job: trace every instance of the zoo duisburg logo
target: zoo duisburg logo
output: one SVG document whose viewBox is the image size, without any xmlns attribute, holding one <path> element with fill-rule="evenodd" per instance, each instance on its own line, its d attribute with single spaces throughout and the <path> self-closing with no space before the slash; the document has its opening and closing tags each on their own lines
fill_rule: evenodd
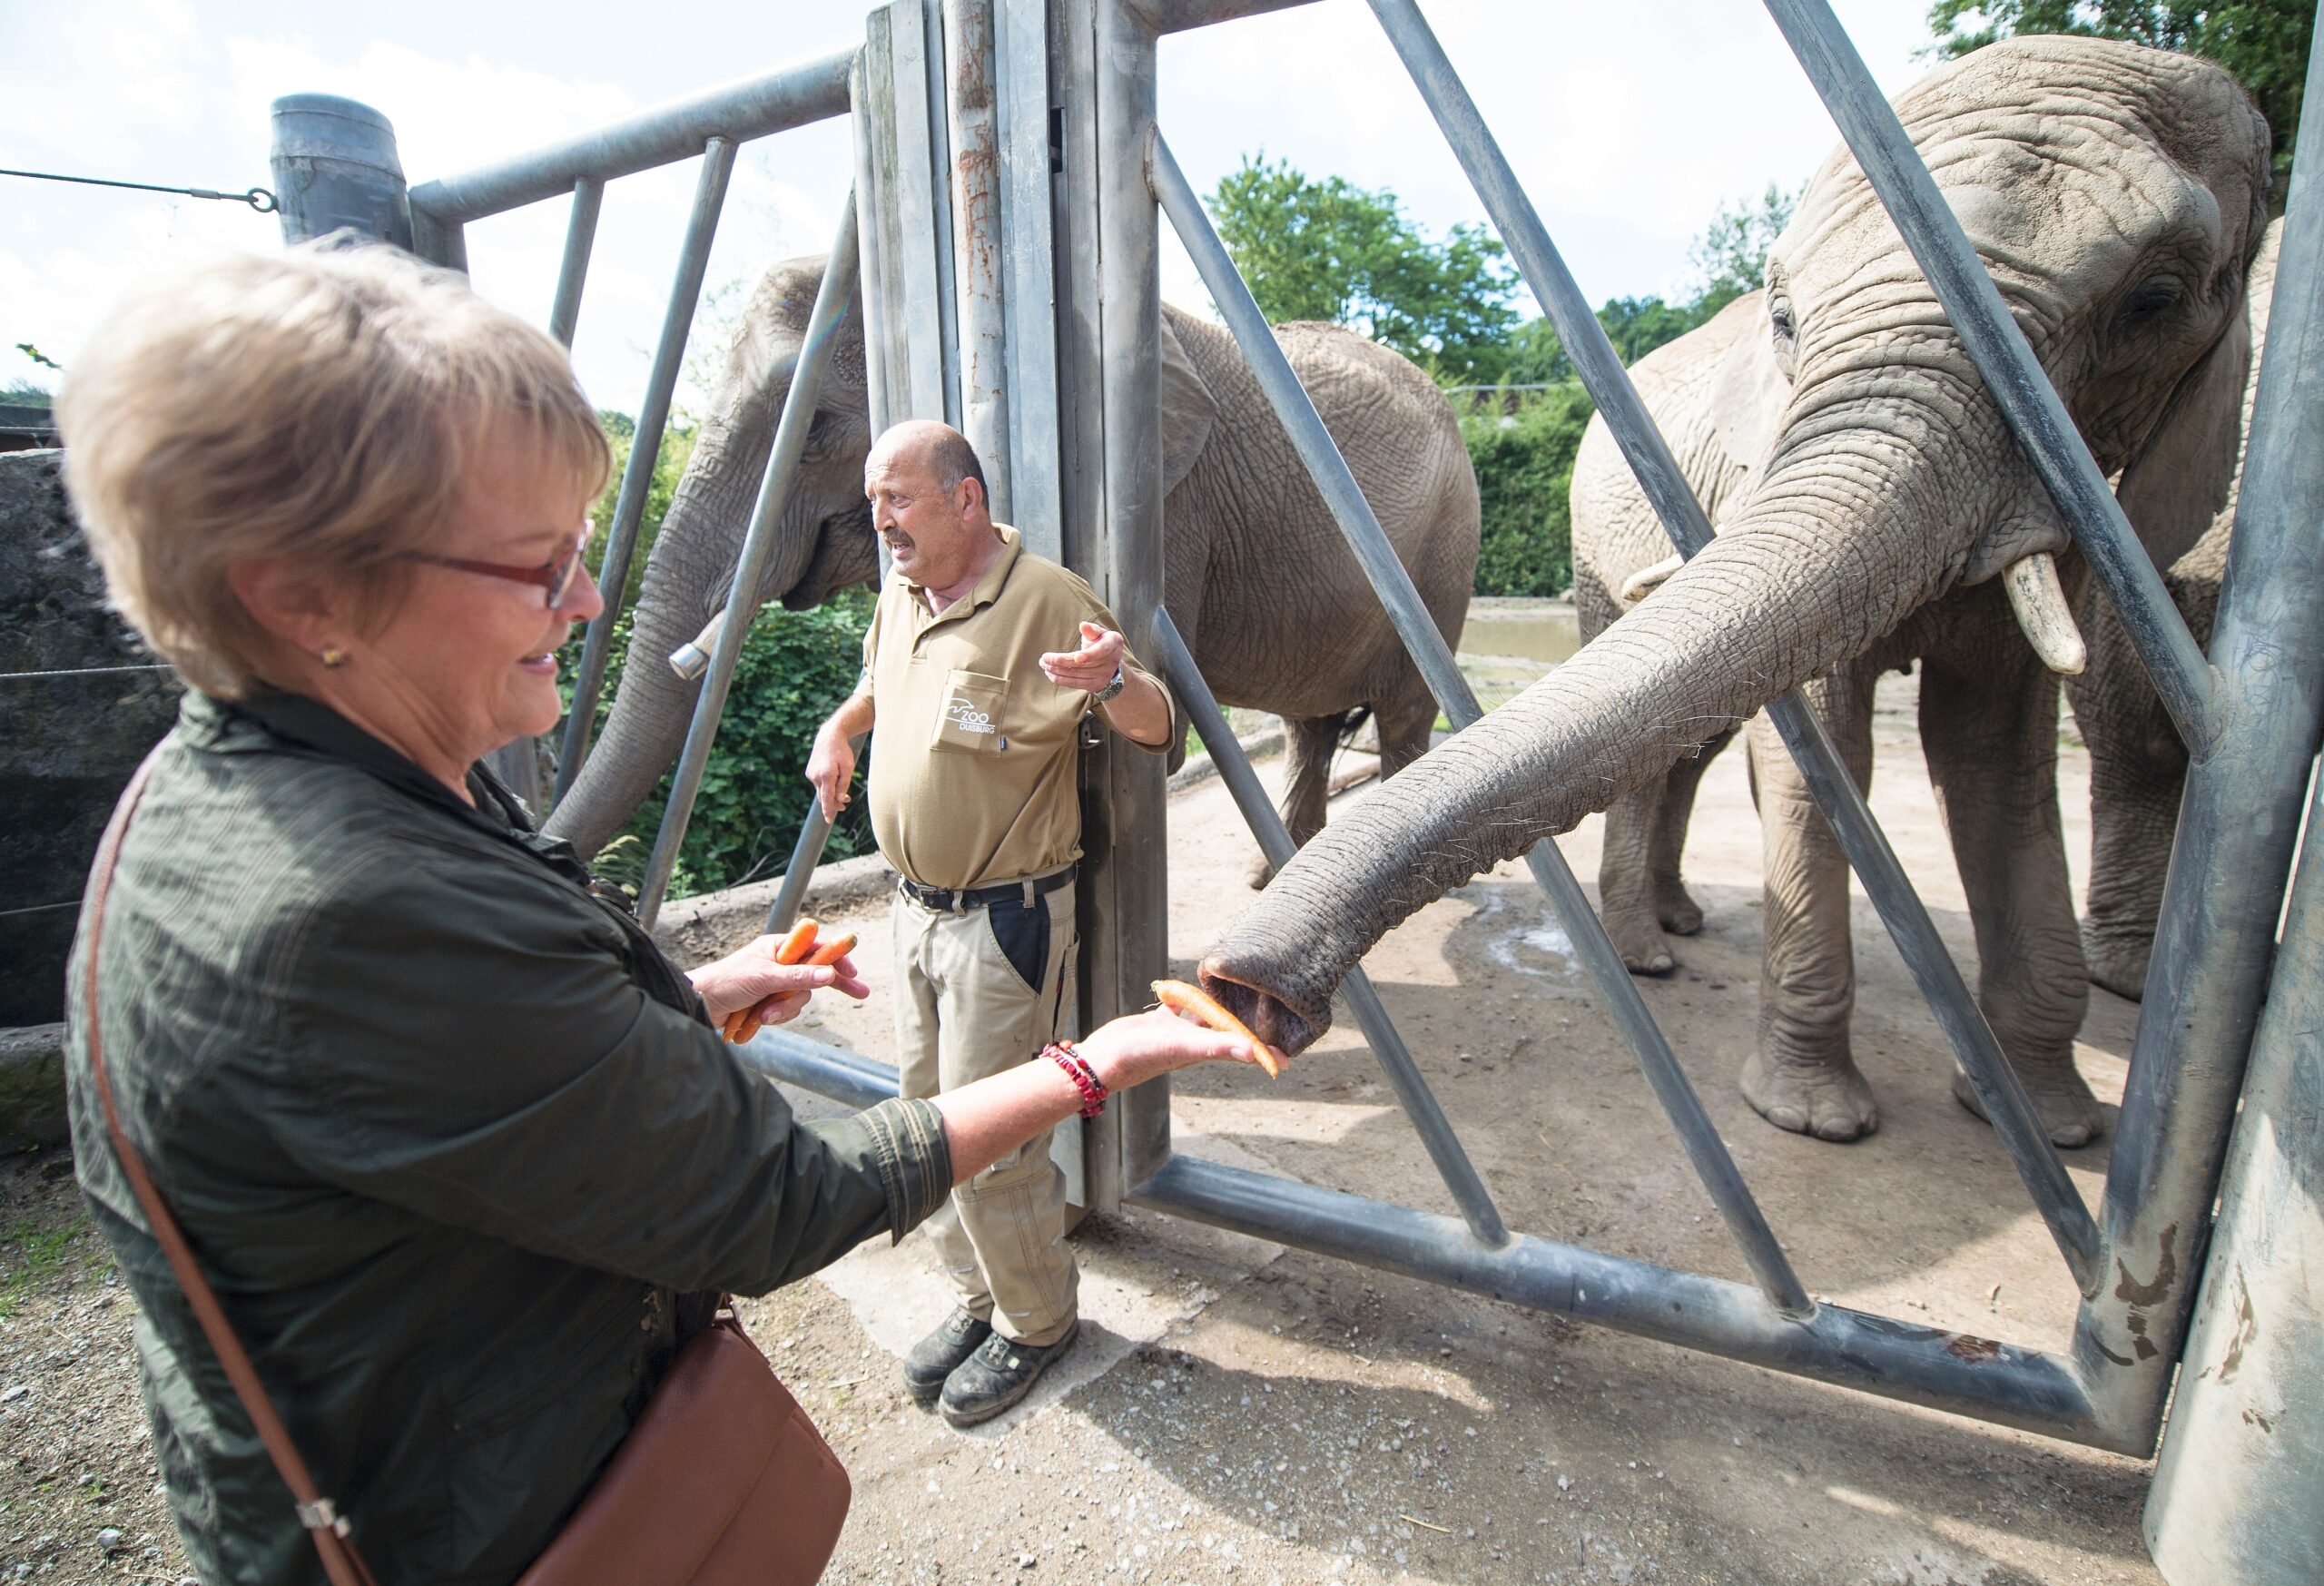
<svg viewBox="0 0 2324 1586">
<path fill-rule="evenodd" d="M 997 731 L 988 714 L 976 709 L 972 702 L 963 697 L 954 696 L 945 706 L 945 714 L 960 732 L 988 735 Z"/>
</svg>

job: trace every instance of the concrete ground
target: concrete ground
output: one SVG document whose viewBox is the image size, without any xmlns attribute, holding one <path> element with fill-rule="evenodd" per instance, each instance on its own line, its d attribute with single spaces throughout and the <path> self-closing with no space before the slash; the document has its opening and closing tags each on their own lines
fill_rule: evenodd
<svg viewBox="0 0 2324 1586">
<path fill-rule="evenodd" d="M 831 1582 L 1090 1582 L 1128 1586 L 1565 1582 L 1968 1586 L 2160 1581 L 2137 1536 L 2146 1464 L 1789 1378 L 1144 1213 L 1092 1219 L 1074 1237 L 1084 1271 L 1084 1337 L 1027 1404 L 990 1427 L 958 1434 L 902 1395 L 896 1358 L 950 1304 L 921 1238 L 862 1249 L 820 1277 L 745 1307 L 754 1332 L 852 1469 L 855 1504 Z M 1708 773 L 1687 864 L 1709 923 L 1647 995 L 1809 1289 L 1844 1304 L 2051 1348 L 2067 1338 L 2073 1288 L 1988 1129 L 1951 1100 L 1946 1050 L 1866 902 L 1858 900 L 1856 1054 L 1881 1098 L 1880 1132 L 1846 1148 L 1776 1132 L 1733 1089 L 1757 1021 L 1759 841 L 1737 752 Z M 1512 1226 L 1739 1280 L 1744 1269 L 1530 881 L 1510 866 L 1422 911 L 1371 955 L 1369 969 Z M 80 1216 L 62 1157 L 0 1168 L 0 1579 L 178 1581 L 184 1569 L 152 1481 L 128 1352 L 129 1305 Z M 1174 1100 L 1179 1149 L 1448 1212 L 1446 1197 L 1360 1040 L 1341 1029 L 1272 1083 L 1253 1069 L 1181 1075 Z M 1253 845 L 1216 780 L 1172 801 L 1172 951 L 1182 973 L 1243 905 Z M 1910 724 L 1911 679 L 1885 687 L 1873 803 L 1973 981 L 1974 950 Z M 2079 1059 L 2102 1098 L 2118 1098 L 2135 1008 L 2095 990 Z M 805 1033 L 885 1056 L 888 1008 L 877 994 L 867 1008 L 819 1006 Z M 2086 768 L 2070 748 L 2062 773 L 2073 862 L 2086 858 Z M 852 916 L 873 983 L 886 983 L 885 925 L 876 906 Z M 1597 822 L 1561 844 L 1584 882 L 1595 881 Z M 2068 1158 L 2093 1205 L 2106 1164 L 2104 1142 Z"/>
</svg>

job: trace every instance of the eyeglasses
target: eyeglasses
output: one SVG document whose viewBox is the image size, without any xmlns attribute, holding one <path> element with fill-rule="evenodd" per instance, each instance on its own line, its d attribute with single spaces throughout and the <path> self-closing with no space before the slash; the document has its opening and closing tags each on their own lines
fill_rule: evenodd
<svg viewBox="0 0 2324 1586">
<path fill-rule="evenodd" d="M 400 558 L 539 586 L 546 592 L 546 609 L 556 611 L 566 598 L 584 565 L 583 554 L 590 531 L 584 529 L 576 537 L 573 548 L 565 556 L 541 566 L 527 567 L 417 552 L 404 553 Z"/>
</svg>

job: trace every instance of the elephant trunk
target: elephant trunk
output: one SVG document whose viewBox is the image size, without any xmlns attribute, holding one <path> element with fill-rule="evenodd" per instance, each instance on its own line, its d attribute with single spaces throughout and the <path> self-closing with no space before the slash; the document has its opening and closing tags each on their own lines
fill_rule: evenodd
<svg viewBox="0 0 2324 1586">
<path fill-rule="evenodd" d="M 1893 412 L 1852 403 L 1858 410 L 1793 416 L 1797 445 L 1779 452 L 1749 503 L 1662 589 L 1523 694 L 1402 772 L 1303 849 L 1199 968 L 1204 984 L 1266 1040 L 1295 1051 L 1328 1028 L 1333 990 L 1365 951 L 1395 923 L 1471 877 L 1572 826 L 1797 685 L 1858 654 L 1957 579 L 1996 498 L 1990 480 L 1974 491 L 1984 499 L 1942 516 L 1963 531 L 1946 538 L 1914 527 L 1915 499 L 1978 477 L 1957 461 L 1971 443 L 1954 419 L 1915 446 L 1894 440 Z"/>
<path fill-rule="evenodd" d="M 773 420 L 788 381 L 736 414 L 708 421 L 657 534 L 634 611 L 628 653 L 606 720 L 578 777 L 548 818 L 548 831 L 569 841 L 584 857 L 592 855 L 625 824 L 673 764 L 686 735 L 701 684 L 675 674 L 667 659 L 724 606 L 733 573 L 772 446 Z M 762 590 L 778 596 L 798 582 L 815 549 L 816 524 L 791 519 L 812 515 L 793 491 Z"/>
</svg>

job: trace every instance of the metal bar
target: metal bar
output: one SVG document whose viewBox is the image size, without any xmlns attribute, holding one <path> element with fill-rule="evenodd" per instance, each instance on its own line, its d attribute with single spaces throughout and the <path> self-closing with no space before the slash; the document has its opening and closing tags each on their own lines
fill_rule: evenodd
<svg viewBox="0 0 2324 1586">
<path fill-rule="evenodd" d="M 961 430 L 981 458 L 992 516 L 1003 521 L 1015 521 L 1011 477 L 1009 392 L 1008 389 L 1000 134 L 996 124 L 995 0 L 944 0 L 944 84 L 950 136 L 947 171 L 951 203 Z"/>
<path fill-rule="evenodd" d="M 1983 262 L 1826 0 L 1766 0 L 1768 11 L 1831 113 L 1851 151 L 1924 271 L 1977 369 L 2104 589 L 2196 764 L 2216 749 L 2221 724 L 2215 705 L 2214 674 Z"/>
<path fill-rule="evenodd" d="M 1011 517 L 1029 548 L 1051 560 L 1063 561 L 1059 456 L 1059 390 L 1050 134 L 1049 59 L 1046 0 L 1000 0 L 995 54 L 1000 133 L 1000 197 Z"/>
<path fill-rule="evenodd" d="M 945 64 L 946 45 L 942 9 L 946 0 L 920 0 L 924 50 L 921 63 L 929 137 L 928 160 L 936 223 L 932 238 L 936 251 L 944 385 L 944 417 L 956 429 L 962 425 L 960 353 L 959 269 L 952 222 L 950 131 Z"/>
<path fill-rule="evenodd" d="M 641 887 L 635 912 L 648 931 L 656 918 L 680 852 L 735 667 L 760 600 L 766 564 L 773 550 L 783 507 L 796 477 L 821 389 L 833 354 L 836 332 L 854 297 L 858 260 L 855 198 L 851 187 L 800 351 L 746 535 L 738 557 L 725 612 L 671 786 L 668 801 Z"/>
<path fill-rule="evenodd" d="M 2309 1410 L 2324 1394 L 2324 1319 L 2313 1276 L 2324 1267 L 2324 1217 L 2319 1217 L 2315 1187 L 2324 1181 L 2324 1136 L 2317 1112 L 2324 1093 L 2324 1049 L 2313 1034 L 2324 1026 L 2324 842 L 2310 841 L 2301 851 L 2269 999 L 2255 1037 L 2201 1293 L 2145 1507 L 2143 1530 L 2154 1559 L 2173 1586 L 2312 1586 L 2324 1576 L 2324 1443 Z M 2309 810 L 2309 830 L 2324 833 L 2324 784 Z"/>
<path fill-rule="evenodd" d="M 1157 134 L 1151 157 L 1155 191 L 1283 425 L 1424 678 L 1457 731 L 1482 715 L 1472 692 L 1349 470 L 1165 143 Z M 1787 1315 L 1804 1315 L 1814 1309 L 1682 1069 L 1553 840 L 1543 840 L 1525 856 L 1529 864 L 1679 1138 L 1683 1149 L 1740 1249 L 1772 1300 Z"/>
<path fill-rule="evenodd" d="M 764 928 L 766 934 L 783 935 L 796 922 L 805 894 L 831 833 L 832 823 L 822 813 L 820 798 L 812 798 L 775 898 L 770 907 Z M 869 737 L 868 733 L 851 739 L 851 750 L 860 758 Z"/>
<path fill-rule="evenodd" d="M 1124 0 L 1139 16 L 1157 35 L 1186 31 L 1310 4 L 1313 0 Z"/>
<path fill-rule="evenodd" d="M 635 425 L 598 576 L 606 607 L 586 629 L 562 744 L 553 796 L 560 801 L 571 787 L 586 759 L 634 551 L 706 269 L 738 148 L 734 141 L 714 136 L 704 148 L 694 197 L 643 401 Z"/>
<path fill-rule="evenodd" d="M 763 1029 L 752 1040 L 728 1049 L 742 1064 L 767 1076 L 862 1109 L 899 1095 L 898 1069 L 845 1049 L 825 1046 L 779 1028 Z"/>
<path fill-rule="evenodd" d="M 414 189 L 414 200 L 447 223 L 463 223 L 571 192 L 585 176 L 605 182 L 691 157 L 714 137 L 737 143 L 847 112 L 847 72 L 857 50 L 851 48 L 763 75 L 744 79 L 663 105 L 555 144 Z"/>
<path fill-rule="evenodd" d="M 573 340 L 602 203 L 605 183 L 596 177 L 584 177 L 576 182 L 561 266 L 549 321 L 550 335 L 569 349 Z"/>
<path fill-rule="evenodd" d="M 949 234 L 949 221 L 932 160 L 931 105 L 928 94 L 928 43 L 921 0 L 897 0 L 885 9 L 890 24 L 891 75 L 889 104 L 892 118 L 895 164 L 892 194 L 897 246 L 895 262 L 909 401 L 906 410 L 894 418 L 948 419 L 946 370 L 947 307 L 944 257 L 937 243 Z"/>
<path fill-rule="evenodd" d="M 467 274 L 468 267 L 463 224 L 444 222 L 415 199 L 409 206 L 413 253 L 424 260 Z"/>
<path fill-rule="evenodd" d="M 872 88 L 872 62 L 887 64 L 884 25 L 875 52 L 871 24 L 885 24 L 885 13 L 874 12 L 867 21 L 867 40 L 850 74 L 851 130 L 858 207 L 859 291 L 862 308 L 866 397 L 871 435 L 876 437 L 889 427 L 891 404 L 889 392 L 890 354 L 882 331 L 889 316 L 889 285 L 882 212 L 886 196 L 880 172 L 881 133 L 877 123 L 885 102 L 875 98 Z"/>
<path fill-rule="evenodd" d="M 1160 313 L 1157 220 L 1146 168 L 1156 109 L 1157 50 L 1154 35 L 1116 0 L 1098 0 L 1094 17 L 1098 207 L 1097 275 L 1106 510 L 1092 583 L 1119 621 L 1133 654 L 1154 655 L 1152 616 L 1163 600 L 1163 487 L 1158 447 Z M 1090 756 L 1088 812 L 1101 832 L 1097 844 L 1084 838 L 1091 872 L 1085 892 L 1095 918 L 1082 953 L 1092 963 L 1092 1010 L 1100 1020 L 1151 1003 L 1150 982 L 1168 972 L 1167 837 L 1164 760 L 1107 733 Z M 1167 1157 L 1171 1147 L 1167 1076 L 1131 1091 L 1118 1108 L 1122 1183 L 1135 1183 Z"/>
<path fill-rule="evenodd" d="M 1453 1219 L 1262 1173 L 1179 1156 L 1130 1190 L 1128 1202 L 1331 1256 L 1878 1395 L 2124 1452 L 2095 1421 L 2070 1362 L 2053 1355 L 1826 1304 L 1805 1318 L 1784 1315 L 1748 1286 L 1521 1235 L 1498 1250 L 1481 1247 Z"/>
<path fill-rule="evenodd" d="M 1490 1246 L 1506 1244 L 1511 1234 L 1453 1128 L 1361 966 L 1341 986 L 1398 1099 L 1474 1237 Z M 1296 848 L 1166 609 L 1157 609 L 1153 619 L 1157 655 L 1172 688 L 1206 745 L 1266 859 L 1277 868 L 1289 862 Z"/>
<path fill-rule="evenodd" d="M 2068 1360 L 2003 1343 L 1827 1305 L 1804 1321 L 1786 1316 L 1745 1286 L 1520 1234 L 1497 1248 L 1480 1245 L 1452 1218 L 1258 1172 L 1174 1156 L 1128 1193 L 1130 1203 L 1337 1258 L 1859 1391 L 2129 1453 L 2139 1451 L 2107 1439 Z M 822 1045 L 777 1028 L 732 1049 L 739 1060 L 769 1077 L 862 1108 L 897 1095 L 896 1069 L 852 1051 Z"/>
<path fill-rule="evenodd" d="M 2083 1302 L 2075 1345 L 2095 1402 L 2126 1443 L 2151 1443 L 2177 1364 L 2253 1030 L 2270 978 L 2279 911 L 2324 717 L 2324 54 L 2311 54 L 2301 126 L 2305 153 L 2296 164 L 2221 605 L 2211 643 L 2227 729 L 2211 762 L 2191 765 L 2102 1206 L 2108 1269 L 2122 1278 Z"/>
<path fill-rule="evenodd" d="M 1768 705 L 1769 715 L 1876 905 L 2077 1282 L 2086 1289 L 2096 1275 L 2097 1228 L 2024 1089 L 1886 838 L 1814 714 L 1796 692 Z M 1689 557 L 1709 542 L 1712 527 L 1613 349 L 1444 52 L 1412 0 L 1369 1 L 1547 315 L 1675 547 Z"/>
<path fill-rule="evenodd" d="M 410 208 L 393 129 L 387 117 L 372 107 L 335 94 L 295 94 L 277 98 L 272 103 L 270 163 L 279 219 L 286 243 L 296 243 L 348 228 L 369 239 L 408 249 L 414 244 Z"/>
</svg>

